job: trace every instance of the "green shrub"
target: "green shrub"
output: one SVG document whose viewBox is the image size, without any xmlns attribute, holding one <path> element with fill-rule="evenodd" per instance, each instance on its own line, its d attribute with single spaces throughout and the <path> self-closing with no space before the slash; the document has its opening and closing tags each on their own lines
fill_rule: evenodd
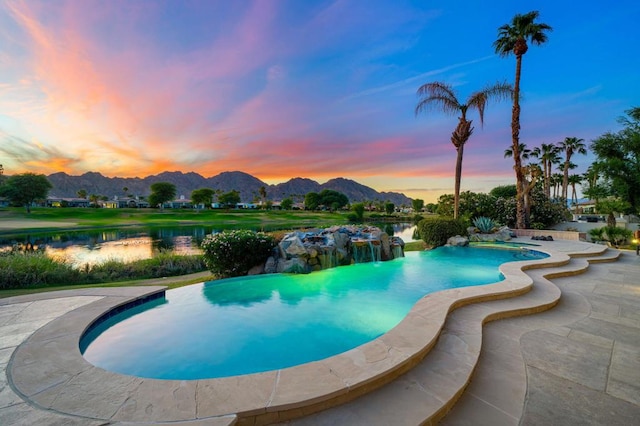
<svg viewBox="0 0 640 426">
<path fill-rule="evenodd" d="M 484 216 L 480 216 L 472 220 L 474 225 L 480 232 L 485 234 L 492 233 L 496 227 L 495 221 L 489 218 Z"/>
<path fill-rule="evenodd" d="M 466 224 L 463 220 L 440 217 L 431 217 L 424 219 L 418 223 L 417 228 L 418 233 L 421 239 L 427 244 L 434 247 L 445 245 L 448 238 L 457 235 L 463 236 L 467 234 Z"/>
<path fill-rule="evenodd" d="M 204 252 L 204 260 L 206 265 L 212 273 L 222 277 L 230 277 L 246 275 L 251 268 L 267 260 L 276 244 L 272 237 L 264 233 L 245 230 L 235 230 L 209 235 L 203 240 L 201 247 Z"/>
<path fill-rule="evenodd" d="M 588 235 L 589 234 L 592 241 L 595 242 L 603 241 L 604 239 L 604 233 L 605 229 L 604 227 L 602 228 L 595 228 L 588 231 Z"/>
<path fill-rule="evenodd" d="M 622 228 L 615 226 L 606 226 L 604 229 L 608 241 L 615 246 L 618 247 L 626 242 L 632 235 L 632 231 L 628 229 Z"/>
<path fill-rule="evenodd" d="M 68 285 L 102 283 L 130 280 L 182 275 L 206 270 L 203 257 L 199 255 L 182 256 L 162 251 L 152 258 L 125 263 L 115 260 L 111 260 L 98 264 L 77 269 L 63 261 L 52 259 L 42 252 L 31 252 L 13 251 L 0 255 L 0 289 L 10 289 L 40 287 L 55 285 Z"/>
<path fill-rule="evenodd" d="M 27 288 L 61 283 L 74 284 L 82 282 L 82 273 L 74 269 L 67 263 L 53 260 L 40 251 L 34 252 L 29 252 L 11 251 L 0 256 L 0 289 Z"/>
</svg>

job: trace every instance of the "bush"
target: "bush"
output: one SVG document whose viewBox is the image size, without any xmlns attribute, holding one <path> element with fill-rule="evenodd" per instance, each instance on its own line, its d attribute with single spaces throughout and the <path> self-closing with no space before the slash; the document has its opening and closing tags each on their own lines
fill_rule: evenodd
<svg viewBox="0 0 640 426">
<path fill-rule="evenodd" d="M 467 227 L 464 221 L 457 219 L 438 217 L 434 217 L 432 218 L 426 218 L 419 222 L 417 228 L 418 233 L 421 239 L 427 244 L 434 247 L 445 245 L 448 238 L 457 235 L 463 236 L 467 234 Z"/>
<path fill-rule="evenodd" d="M 79 269 L 74 268 L 66 262 L 52 259 L 42 252 L 32 252 L 12 251 L 0 255 L 0 289 L 8 289 L 41 287 L 55 285 L 62 285 L 89 284 L 182 275 L 206 270 L 203 257 L 199 255 L 182 256 L 166 252 L 161 252 L 151 259 L 138 260 L 128 263 L 112 260 Z"/>
<path fill-rule="evenodd" d="M 605 228 L 595 228 L 588 231 L 588 233 L 592 241 L 595 242 L 603 241 L 604 240 L 604 236 Z"/>
<path fill-rule="evenodd" d="M 0 289 L 25 288 L 65 283 L 70 284 L 75 284 L 82 281 L 81 272 L 72 268 L 69 264 L 51 259 L 41 251 L 29 252 L 13 251 L 0 255 Z"/>
<path fill-rule="evenodd" d="M 246 275 L 251 268 L 266 261 L 276 244 L 274 238 L 264 233 L 245 230 L 237 230 L 209 235 L 203 240 L 201 247 L 204 252 L 204 260 L 206 265 L 212 273 L 222 277 L 230 277 Z"/>
<path fill-rule="evenodd" d="M 604 231 L 607 236 L 607 240 L 614 246 L 618 247 L 626 242 L 632 235 L 632 231 L 628 229 L 622 228 L 615 226 L 608 226 L 604 228 Z"/>
</svg>

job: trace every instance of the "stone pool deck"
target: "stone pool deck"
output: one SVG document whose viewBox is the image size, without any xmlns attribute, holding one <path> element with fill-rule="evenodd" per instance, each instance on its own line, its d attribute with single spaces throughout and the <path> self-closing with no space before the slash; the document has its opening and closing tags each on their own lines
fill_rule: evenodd
<svg viewBox="0 0 640 426">
<path fill-rule="evenodd" d="M 539 243 L 561 260 L 551 268 L 526 270 L 533 285 L 528 293 L 517 289 L 519 296 L 500 300 L 483 300 L 457 307 L 446 316 L 436 339 L 408 372 L 398 370 L 376 390 L 347 403 L 285 423 L 293 425 L 408 425 L 439 422 L 450 425 L 573 424 L 631 425 L 640 415 L 640 260 L 632 251 L 618 258 L 618 253 L 592 244 L 559 241 Z M 237 419 L 235 415 L 223 415 L 211 405 L 224 404 L 219 391 L 203 381 L 153 381 L 112 374 L 78 361 L 78 353 L 68 353 L 68 347 L 77 346 L 77 329 L 82 330 L 107 308 L 161 290 L 161 286 L 73 290 L 0 300 L 0 425 L 67 425 L 148 424 L 223 425 L 278 422 L 277 416 Z M 233 379 L 241 397 L 264 393 L 273 401 L 273 389 L 261 389 L 251 382 L 237 386 L 242 379 Z M 305 373 L 288 378 L 304 393 L 315 386 Z M 372 358 L 386 356 L 371 349 L 362 356 Z M 533 315 L 508 318 L 528 313 Z"/>
</svg>

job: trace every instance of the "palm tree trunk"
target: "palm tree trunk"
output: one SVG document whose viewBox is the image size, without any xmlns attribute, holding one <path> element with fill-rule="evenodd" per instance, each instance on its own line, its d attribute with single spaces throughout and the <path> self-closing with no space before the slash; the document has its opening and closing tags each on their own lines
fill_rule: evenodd
<svg viewBox="0 0 640 426">
<path fill-rule="evenodd" d="M 512 120 L 511 126 L 512 128 L 512 143 L 513 155 L 515 163 L 516 185 L 517 190 L 516 207 L 516 229 L 525 229 L 526 215 L 523 186 L 524 177 L 522 171 L 521 156 L 519 150 L 520 111 L 519 99 L 521 67 L 522 55 L 516 55 L 516 71 L 513 97 Z"/>
<path fill-rule="evenodd" d="M 567 157 L 564 166 L 563 174 L 562 189 L 562 198 L 566 201 L 568 198 L 568 174 L 570 161 L 570 157 L 568 155 Z"/>
<path fill-rule="evenodd" d="M 457 155 L 455 175 L 454 200 L 454 219 L 457 219 L 459 216 L 459 212 L 460 192 L 461 182 L 462 164 L 463 156 L 464 144 L 460 144 L 457 148 Z"/>
<path fill-rule="evenodd" d="M 550 199 L 551 197 L 551 190 L 550 186 L 551 176 L 551 170 L 552 166 L 550 160 L 546 160 L 542 163 L 544 163 L 544 191 L 547 198 Z"/>
</svg>

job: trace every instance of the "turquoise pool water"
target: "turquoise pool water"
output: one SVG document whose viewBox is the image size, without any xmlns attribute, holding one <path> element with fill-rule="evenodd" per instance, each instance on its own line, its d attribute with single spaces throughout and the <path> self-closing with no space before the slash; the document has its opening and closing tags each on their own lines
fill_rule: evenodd
<svg viewBox="0 0 640 426">
<path fill-rule="evenodd" d="M 503 280 L 497 266 L 508 261 L 539 259 L 548 255 L 530 250 L 500 250 L 464 247 L 442 247 L 431 251 L 409 252 L 406 257 L 386 262 L 350 265 L 304 275 L 264 275 L 214 281 L 166 291 L 166 296 L 129 309 L 99 323 L 81 338 L 81 352 L 90 363 L 111 371 L 135 376 L 165 379 L 197 379 L 222 377 L 254 373 L 288 367 L 329 357 L 346 351 L 379 337 L 399 323 L 418 300 L 426 294 L 449 288 L 486 284 Z"/>
</svg>

